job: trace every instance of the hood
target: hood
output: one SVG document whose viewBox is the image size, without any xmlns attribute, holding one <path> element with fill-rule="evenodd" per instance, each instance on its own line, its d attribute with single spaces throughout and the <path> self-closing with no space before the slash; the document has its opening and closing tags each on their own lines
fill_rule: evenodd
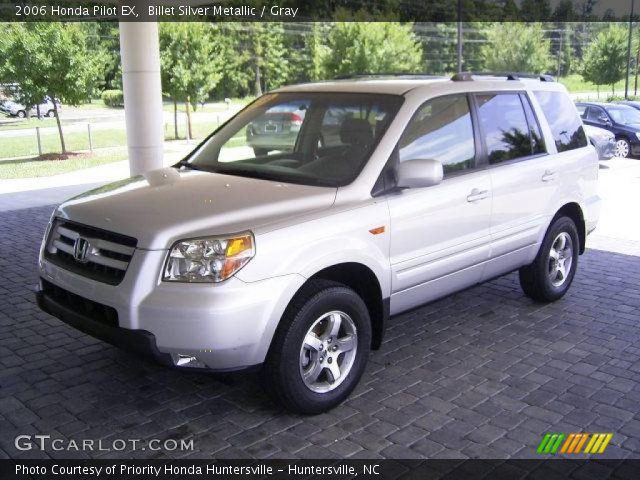
<svg viewBox="0 0 640 480">
<path fill-rule="evenodd" d="M 189 170 L 179 171 L 173 168 L 164 168 L 97 188 L 66 201 L 58 207 L 57 215 L 70 220 L 137 238 L 138 248 L 151 249 L 167 249 L 176 240 L 204 235 L 228 234 L 264 226 L 283 219 L 331 207 L 336 196 L 336 188 L 308 186 Z"/>
<path fill-rule="evenodd" d="M 618 124 L 622 129 L 627 131 L 633 133 L 640 131 L 640 123 L 630 123 L 628 124 Z"/>
<path fill-rule="evenodd" d="M 589 125 L 584 125 L 585 132 L 589 137 L 599 139 L 605 139 L 614 138 L 615 136 L 613 133 L 605 129 Z"/>
</svg>

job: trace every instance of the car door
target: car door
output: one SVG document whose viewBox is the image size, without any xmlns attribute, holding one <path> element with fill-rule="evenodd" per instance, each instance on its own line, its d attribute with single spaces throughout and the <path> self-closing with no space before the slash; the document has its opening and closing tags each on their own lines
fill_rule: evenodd
<svg viewBox="0 0 640 480">
<path fill-rule="evenodd" d="M 484 271 L 484 278 L 488 279 L 520 267 L 531 262 L 537 253 L 542 236 L 560 200 L 561 188 L 577 158 L 571 150 L 587 145 L 585 134 L 575 108 L 566 94 L 561 92 L 536 91 L 541 111 L 534 113 L 532 100 L 527 93 L 501 93 L 492 98 L 486 94 L 476 96 L 480 129 L 485 140 L 493 193 L 493 206 L 491 224 L 492 244 L 491 259 Z M 549 133 L 554 136 L 546 146 L 538 116 L 548 118 Z"/>
<path fill-rule="evenodd" d="M 590 105 L 583 120 L 586 124 L 609 130 L 611 129 L 613 123 L 609 116 L 606 112 L 602 107 Z"/>
<path fill-rule="evenodd" d="M 390 243 L 390 259 L 392 274 L 391 312 L 396 313 L 413 307 L 476 283 L 481 279 L 483 264 L 488 258 L 490 247 L 491 188 L 489 174 L 477 167 L 478 140 L 474 133 L 474 121 L 467 94 L 440 96 L 428 101 L 419 108 L 406 128 L 395 151 L 394 161 L 399 162 L 415 159 L 434 159 L 443 163 L 444 179 L 440 184 L 431 187 L 408 189 L 387 195 L 391 226 Z"/>
</svg>

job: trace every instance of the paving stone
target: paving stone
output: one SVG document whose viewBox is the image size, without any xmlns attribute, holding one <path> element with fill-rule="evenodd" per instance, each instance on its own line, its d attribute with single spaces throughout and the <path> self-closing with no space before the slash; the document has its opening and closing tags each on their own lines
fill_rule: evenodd
<svg viewBox="0 0 640 480">
<path fill-rule="evenodd" d="M 535 449 L 545 431 L 613 431 L 614 439 L 606 455 L 640 457 L 640 284 L 640 241 L 625 246 L 633 255 L 590 249 L 580 260 L 580 269 L 568 294 L 561 301 L 542 306 L 527 299 L 520 291 L 516 272 L 390 319 L 382 349 L 373 353 L 361 383 L 345 404 L 328 413 L 310 417 L 291 415 L 269 400 L 257 385 L 259 378 L 254 374 L 218 378 L 204 373 L 174 371 L 134 356 L 89 337 L 38 310 L 34 296 L 36 255 L 52 206 L 0 211 L 0 264 L 3 268 L 0 294 L 0 458 L 49 458 L 48 452 L 17 452 L 12 442 L 17 433 L 54 433 L 65 438 L 98 439 L 124 435 L 194 440 L 195 452 L 157 452 L 158 458 L 507 458 L 537 458 Z M 121 457 L 144 458 L 144 451 L 113 454 L 87 453 L 89 457 L 110 458 Z M 18 232 L 22 248 L 9 252 Z"/>
</svg>

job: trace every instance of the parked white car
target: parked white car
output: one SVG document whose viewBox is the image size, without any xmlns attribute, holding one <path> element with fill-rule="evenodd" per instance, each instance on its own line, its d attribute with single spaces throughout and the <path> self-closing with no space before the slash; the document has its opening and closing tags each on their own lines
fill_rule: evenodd
<svg viewBox="0 0 640 480">
<path fill-rule="evenodd" d="M 539 303 L 560 300 L 572 284 L 587 235 L 596 227 L 601 203 L 597 192 L 598 158 L 565 87 L 546 78 L 525 79 L 458 74 L 451 79 L 410 77 L 364 78 L 285 87 L 263 96 L 235 116 L 179 164 L 99 188 L 65 202 L 55 210 L 45 234 L 39 259 L 39 307 L 78 329 L 126 349 L 150 354 L 169 366 L 227 371 L 261 367 L 267 389 L 291 411 L 317 413 L 334 407 L 347 398 L 362 376 L 371 350 L 380 348 L 389 317 L 517 269 L 524 293 Z M 246 140 L 246 127 L 259 123 L 269 110 L 294 102 L 307 107 L 293 148 L 257 156 Z M 319 141 L 326 127 L 334 128 L 336 112 L 353 112 L 341 117 L 339 135 Z"/>
<path fill-rule="evenodd" d="M 590 143 L 595 147 L 599 160 L 604 161 L 609 160 L 615 156 L 616 146 L 616 139 L 614 134 L 607 130 L 590 125 L 585 124 L 584 128 Z"/>
<path fill-rule="evenodd" d="M 9 100 L 5 101 L 2 107 L 3 111 L 8 114 L 20 118 L 25 118 L 28 111 L 30 116 L 34 117 L 38 115 L 38 108 L 39 106 L 41 116 L 51 117 L 55 117 L 55 107 L 53 103 L 50 99 L 46 99 L 40 104 L 27 109 L 25 105 Z M 61 108 L 61 104 L 56 101 L 58 112 Z"/>
</svg>

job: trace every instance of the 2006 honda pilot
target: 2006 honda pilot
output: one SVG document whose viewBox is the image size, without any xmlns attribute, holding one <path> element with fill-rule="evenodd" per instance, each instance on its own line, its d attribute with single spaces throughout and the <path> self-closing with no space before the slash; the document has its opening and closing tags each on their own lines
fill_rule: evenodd
<svg viewBox="0 0 640 480">
<path fill-rule="evenodd" d="M 260 97 L 212 134 L 179 164 L 95 189 L 58 206 L 46 231 L 39 260 L 41 308 L 84 332 L 128 349 L 147 353 L 171 366 L 229 371 L 262 365 L 266 388 L 290 410 L 315 414 L 335 406 L 347 397 L 363 374 L 370 350 L 379 348 L 389 316 L 517 269 L 525 295 L 544 303 L 562 298 L 572 283 L 586 236 L 596 227 L 600 201 L 596 191 L 598 159 L 566 90 L 549 78 L 460 74 L 452 78 L 366 77 L 285 87 Z M 256 152 L 247 142 L 247 128 L 263 128 L 272 136 L 282 128 L 280 117 L 269 113 L 293 106 L 301 113 L 300 129 L 288 141 Z"/>
</svg>

